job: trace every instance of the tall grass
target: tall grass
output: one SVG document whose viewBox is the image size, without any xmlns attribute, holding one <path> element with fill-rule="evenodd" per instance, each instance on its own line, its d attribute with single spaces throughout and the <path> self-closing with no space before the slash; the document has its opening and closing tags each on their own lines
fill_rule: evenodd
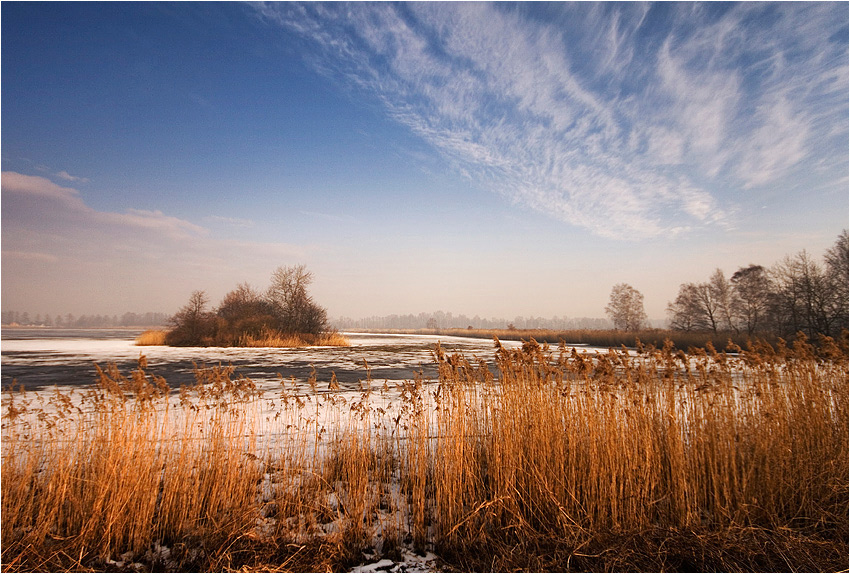
<svg viewBox="0 0 850 574">
<path fill-rule="evenodd" d="M 280 390 L 263 399 L 250 379 L 233 380 L 229 368 L 196 369 L 198 384 L 174 394 L 143 365 L 125 377 L 113 367 L 100 372 L 99 384 L 80 398 L 54 393 L 45 409 L 30 394 L 14 392 L 4 397 L 2 488 L 2 565 L 6 571 L 152 568 L 162 570 L 340 570 L 364 561 L 364 554 L 398 558 L 404 547 L 435 550 L 449 568 L 464 570 L 840 570 L 848 568 L 848 366 L 846 350 L 825 339 L 817 350 L 801 337 L 792 348 L 759 344 L 729 355 L 709 348 L 687 355 L 672 347 L 616 350 L 593 356 L 527 341 L 520 350 L 495 345 L 496 372 L 480 361 L 434 349 L 438 381 L 409 380 L 396 389 L 380 388 L 367 378 L 360 393 L 343 393 L 312 380 L 313 392 L 299 392 L 282 378 Z"/>
<path fill-rule="evenodd" d="M 135 341 L 135 345 L 140 346 L 161 346 L 166 344 L 166 331 L 149 329 L 150 330 L 146 330 L 136 337 Z"/>
<path fill-rule="evenodd" d="M 56 391 L 51 410 L 29 410 L 25 396 L 9 396 L 4 409 L 2 487 L 3 569 L 46 571 L 89 568 L 93 562 L 106 565 L 123 555 L 142 559 L 156 543 L 172 547 L 168 556 L 149 556 L 148 562 L 192 564 L 202 550 L 207 564 L 215 564 L 215 551 L 253 526 L 255 510 L 249 502 L 255 495 L 258 471 L 243 455 L 256 437 L 246 424 L 249 402 L 241 400 L 237 409 L 233 399 L 251 391 L 249 382 L 242 382 L 212 399 L 208 392 L 192 404 L 183 396 L 181 415 L 174 418 L 168 388 L 163 379 L 146 375 L 142 358 L 138 369 L 126 378 L 113 367 L 99 372 L 99 382 L 79 402 Z M 220 372 L 206 376 L 220 385 L 230 373 Z"/>
<path fill-rule="evenodd" d="M 447 494 L 435 498 L 460 507 L 442 527 L 441 547 L 470 569 L 493 567 L 461 551 L 465 546 L 482 544 L 559 546 L 573 560 L 610 551 L 611 537 L 664 532 L 667 548 L 685 556 L 676 558 L 695 568 L 752 569 L 745 546 L 719 546 L 717 562 L 700 563 L 690 552 L 695 536 L 743 534 L 756 546 L 760 534 L 819 533 L 846 549 L 847 525 L 847 363 L 818 360 L 806 344 L 779 356 L 746 350 L 739 361 L 712 351 L 694 357 L 656 349 L 634 358 L 615 350 L 592 361 L 562 349 L 556 361 L 546 349 L 532 342 L 520 350 L 498 349 L 500 385 L 477 400 L 485 409 L 469 409 L 469 395 L 488 390 L 488 373 L 454 357 L 445 359 L 442 373 L 451 397 L 445 404 L 454 421 L 444 436 L 463 436 L 438 445 L 442 466 L 452 470 L 434 483 Z M 790 563 L 775 555 L 772 566 L 779 569 L 822 567 L 810 555 L 795 555 Z M 620 552 L 605 564 L 632 570 L 639 567 Z M 657 562 L 650 569 L 670 569 L 671 563 Z"/>
<path fill-rule="evenodd" d="M 316 334 L 297 333 L 287 334 L 274 330 L 265 329 L 258 335 L 246 334 L 241 336 L 236 346 L 245 347 L 291 347 L 314 346 L 350 346 L 350 342 L 347 337 L 335 331 Z"/>
</svg>

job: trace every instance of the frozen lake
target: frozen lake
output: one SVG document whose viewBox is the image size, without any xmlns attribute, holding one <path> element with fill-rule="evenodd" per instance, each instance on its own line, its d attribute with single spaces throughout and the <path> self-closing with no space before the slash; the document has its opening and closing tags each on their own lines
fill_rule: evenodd
<svg viewBox="0 0 850 574">
<path fill-rule="evenodd" d="M 425 379 L 436 379 L 436 370 L 431 354 L 438 341 L 448 353 L 463 352 L 468 358 L 477 357 L 492 363 L 494 353 L 493 340 L 443 336 L 358 333 L 345 333 L 351 343 L 350 347 L 271 348 L 243 348 L 135 346 L 134 339 L 142 331 L 117 329 L 91 330 L 56 329 L 3 329 L 0 337 L 2 388 L 7 390 L 14 380 L 33 391 L 56 385 L 78 387 L 92 384 L 95 379 L 94 363 L 103 367 L 113 362 L 127 375 L 135 366 L 140 355 L 146 355 L 149 373 L 163 376 L 172 387 L 194 382 L 193 366 L 234 365 L 236 376 L 249 377 L 260 386 L 265 382 L 277 382 L 280 377 L 306 384 L 314 368 L 318 382 L 328 384 L 334 372 L 342 390 L 358 390 L 361 381 L 367 379 L 367 364 L 373 383 L 412 380 L 420 371 Z M 504 341 L 506 347 L 517 346 L 521 343 Z"/>
</svg>

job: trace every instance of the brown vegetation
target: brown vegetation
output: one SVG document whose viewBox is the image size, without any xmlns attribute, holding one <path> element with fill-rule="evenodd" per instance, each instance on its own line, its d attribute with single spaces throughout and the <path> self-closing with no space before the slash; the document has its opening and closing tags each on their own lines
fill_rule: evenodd
<svg viewBox="0 0 850 574">
<path fill-rule="evenodd" d="M 245 334 L 232 346 L 247 347 L 275 347 L 279 348 L 313 346 L 350 346 L 350 339 L 335 331 L 331 331 L 315 335 L 309 334 L 292 334 L 286 335 L 280 332 L 268 329 L 255 335 Z M 135 340 L 135 346 L 155 346 L 166 345 L 167 332 L 160 330 L 148 330 L 139 335 Z"/>
<path fill-rule="evenodd" d="M 348 338 L 341 334 L 334 331 L 316 334 L 303 333 L 286 335 L 278 331 L 266 330 L 255 336 L 248 334 L 244 335 L 238 342 L 237 346 L 246 347 L 291 347 L 314 346 L 349 346 L 350 342 Z"/>
<path fill-rule="evenodd" d="M 756 344 L 731 356 L 712 348 L 688 356 L 671 346 L 588 355 L 527 341 L 521 349 L 496 348 L 497 374 L 480 362 L 434 349 L 440 379 L 432 384 L 414 379 L 401 385 L 396 406 L 369 402 L 378 392 L 367 379 L 363 392 L 347 398 L 338 392 L 298 394 L 284 382 L 274 397 L 276 426 L 260 412 L 263 400 L 250 379 L 231 380 L 232 368 L 197 368 L 198 385 L 172 397 L 164 380 L 146 373 L 144 359 L 128 377 L 109 367 L 81 401 L 57 392 L 44 410 L 25 392 L 10 394 L 4 401 L 2 459 L 2 563 L 4 571 L 116 569 L 285 571 L 342 570 L 363 561 L 363 552 L 392 557 L 406 547 L 435 550 L 446 568 L 462 570 L 827 571 L 848 569 L 848 351 L 825 338 L 817 349 L 800 337 L 793 346 Z M 332 414 L 320 420 L 320 407 Z"/>
<path fill-rule="evenodd" d="M 242 284 L 226 295 L 214 312 L 207 309 L 209 301 L 204 291 L 193 292 L 188 303 L 170 319 L 171 328 L 165 335 L 165 344 L 172 346 L 207 346 L 288 347 L 308 345 L 349 345 L 347 339 L 329 328 L 325 309 L 316 304 L 306 290 L 312 280 L 312 274 L 302 265 L 291 267 L 280 267 L 273 274 L 270 286 L 263 295 L 247 284 Z"/>
<path fill-rule="evenodd" d="M 167 332 L 163 330 L 154 330 L 146 330 L 136 337 L 135 341 L 135 345 L 140 346 L 161 346 L 166 344 L 166 338 Z"/>
</svg>

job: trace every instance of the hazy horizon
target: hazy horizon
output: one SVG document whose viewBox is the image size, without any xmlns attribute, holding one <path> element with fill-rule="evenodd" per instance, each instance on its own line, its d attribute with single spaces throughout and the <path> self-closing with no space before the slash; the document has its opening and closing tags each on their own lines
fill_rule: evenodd
<svg viewBox="0 0 850 574">
<path fill-rule="evenodd" d="M 470 316 L 449 311 L 437 311 L 362 317 L 337 316 L 328 318 L 329 327 L 341 329 L 420 329 L 431 328 L 429 321 L 434 318 L 439 329 L 463 328 L 472 327 L 478 329 L 503 329 L 513 325 L 516 329 L 544 329 L 559 330 L 582 329 L 609 329 L 614 327 L 609 319 L 601 317 L 533 316 L 493 317 Z M 36 313 L 25 311 L 3 309 L 1 323 L 6 326 L 61 328 L 98 328 L 166 326 L 174 313 L 152 312 L 127 312 L 108 315 L 103 314 L 77 315 L 66 313 Z M 650 327 L 665 327 L 666 320 L 651 320 Z"/>
<path fill-rule="evenodd" d="M 241 282 L 264 290 L 275 267 L 304 263 L 315 277 L 311 292 L 331 317 L 363 318 L 444 310 L 478 317 L 602 317 L 613 285 L 627 282 L 643 293 L 648 317 L 662 320 L 681 283 L 705 281 L 718 266 L 728 275 L 749 264 L 771 265 L 804 249 L 818 260 L 848 225 L 848 15 L 846 3 L 305 3 L 52 3 L 2 2 L 2 309 L 45 314 L 173 313 L 187 302 L 192 291 L 205 289 L 214 305 Z"/>
</svg>

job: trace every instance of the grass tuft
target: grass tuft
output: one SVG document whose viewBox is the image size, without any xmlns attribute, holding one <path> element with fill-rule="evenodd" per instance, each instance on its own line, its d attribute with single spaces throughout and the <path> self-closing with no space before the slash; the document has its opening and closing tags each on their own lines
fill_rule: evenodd
<svg viewBox="0 0 850 574">
<path fill-rule="evenodd" d="M 243 347 L 275 347 L 279 348 L 313 346 L 350 346 L 350 339 L 337 332 L 328 332 L 315 335 L 311 334 L 285 334 L 275 330 L 265 329 L 258 335 L 245 334 L 240 338 L 236 346 Z"/>
<path fill-rule="evenodd" d="M 166 331 L 162 330 L 146 330 L 135 339 L 135 345 L 140 346 L 161 346 L 166 344 Z"/>
</svg>

